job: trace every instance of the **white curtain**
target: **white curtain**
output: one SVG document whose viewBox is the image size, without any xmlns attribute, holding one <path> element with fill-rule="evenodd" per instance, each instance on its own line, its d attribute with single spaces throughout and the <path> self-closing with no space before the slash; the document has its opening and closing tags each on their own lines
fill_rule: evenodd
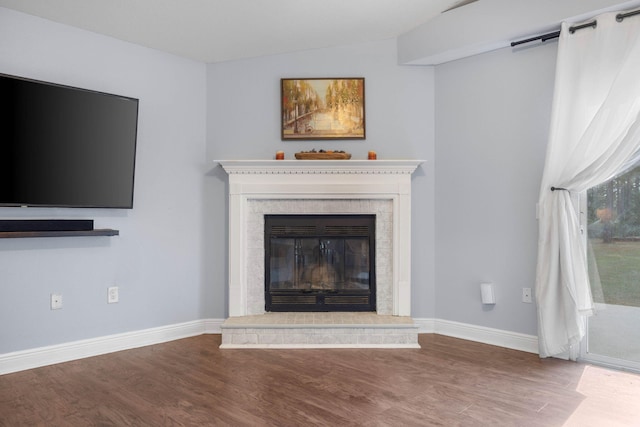
<svg viewBox="0 0 640 427">
<path fill-rule="evenodd" d="M 554 95 L 549 139 L 539 199 L 539 238 L 536 286 L 536 298 L 538 313 L 539 352 L 541 357 L 573 354 L 584 335 L 584 317 L 592 314 L 593 306 L 588 275 L 583 237 L 580 230 L 579 217 L 571 198 L 592 187 L 608 180 L 628 168 L 636 161 L 640 150 L 640 16 L 629 17 L 620 22 L 616 22 L 616 13 L 608 13 L 596 17 L 597 27 L 570 31 L 571 24 L 563 23 L 559 42 Z M 561 188 L 552 192 L 551 187 Z"/>
</svg>

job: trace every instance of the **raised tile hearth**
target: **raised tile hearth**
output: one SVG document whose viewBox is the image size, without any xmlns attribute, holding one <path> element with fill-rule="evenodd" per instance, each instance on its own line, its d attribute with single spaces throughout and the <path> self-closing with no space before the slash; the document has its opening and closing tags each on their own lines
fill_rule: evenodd
<svg viewBox="0 0 640 427">
<path fill-rule="evenodd" d="M 229 318 L 222 326 L 222 348 L 238 348 L 385 347 L 404 348 L 417 346 L 417 328 L 411 319 L 411 175 L 422 162 L 418 160 L 340 160 L 336 161 L 260 160 L 217 161 L 229 175 Z M 265 313 L 264 216 L 273 214 L 306 214 L 375 215 L 375 238 L 376 312 L 352 313 Z"/>
<path fill-rule="evenodd" d="M 298 313 L 268 313 L 258 315 L 228 318 L 222 325 L 222 343 L 220 348 L 376 348 L 420 348 L 417 340 L 418 328 L 410 317 L 404 316 L 381 315 L 365 312 L 356 313 L 342 312 L 320 313 Z"/>
</svg>

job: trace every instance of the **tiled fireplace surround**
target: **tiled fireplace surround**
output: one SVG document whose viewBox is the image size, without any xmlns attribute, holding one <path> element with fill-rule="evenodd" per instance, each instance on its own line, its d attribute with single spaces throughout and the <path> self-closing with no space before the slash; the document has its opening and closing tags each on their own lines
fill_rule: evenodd
<svg viewBox="0 0 640 427">
<path fill-rule="evenodd" d="M 235 160 L 218 162 L 229 175 L 229 317 L 222 326 L 222 348 L 288 348 L 367 347 L 417 348 L 417 327 L 410 318 L 411 298 L 410 280 L 411 274 L 411 175 L 422 161 L 414 160 L 318 160 Z M 376 313 L 265 313 L 264 292 L 264 218 L 265 214 L 376 214 Z"/>
</svg>

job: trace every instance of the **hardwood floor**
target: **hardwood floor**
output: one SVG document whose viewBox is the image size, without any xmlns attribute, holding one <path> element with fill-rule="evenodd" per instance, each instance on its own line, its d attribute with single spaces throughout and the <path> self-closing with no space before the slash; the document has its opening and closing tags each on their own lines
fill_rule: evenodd
<svg viewBox="0 0 640 427">
<path fill-rule="evenodd" d="M 577 426 L 640 425 L 640 376 L 593 366 L 557 360 L 541 360 L 535 355 L 437 335 L 423 334 L 418 338 L 423 349 L 219 350 L 220 335 L 206 335 L 0 376 L 0 426 L 151 426 L 266 425 L 289 426 L 314 425 L 342 426 Z"/>
</svg>

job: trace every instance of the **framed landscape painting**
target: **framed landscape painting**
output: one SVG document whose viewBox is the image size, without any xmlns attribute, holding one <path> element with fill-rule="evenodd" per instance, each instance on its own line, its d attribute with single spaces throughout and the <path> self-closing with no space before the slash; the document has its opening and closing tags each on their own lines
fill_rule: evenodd
<svg viewBox="0 0 640 427">
<path fill-rule="evenodd" d="M 281 83 L 281 140 L 288 140 L 365 139 L 365 101 L 364 78 L 320 78 L 294 79 L 282 78 Z"/>
</svg>

